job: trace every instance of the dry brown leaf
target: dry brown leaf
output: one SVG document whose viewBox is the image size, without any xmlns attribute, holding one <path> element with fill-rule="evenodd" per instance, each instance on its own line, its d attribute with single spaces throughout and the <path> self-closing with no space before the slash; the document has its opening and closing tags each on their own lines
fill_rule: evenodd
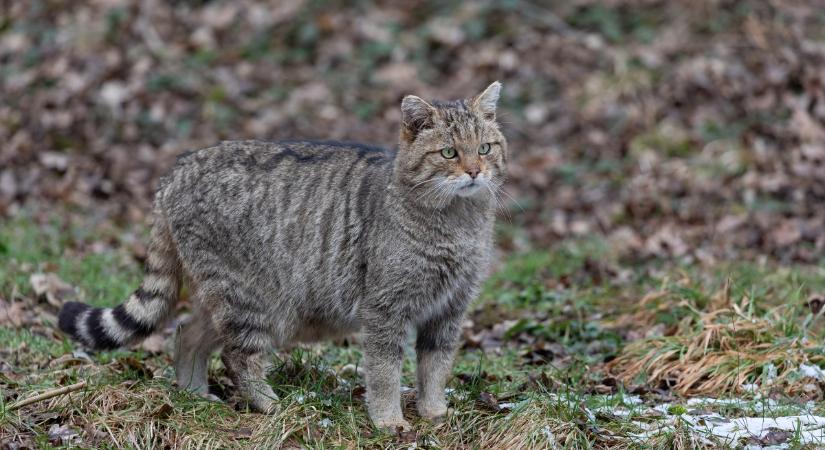
<svg viewBox="0 0 825 450">
<path fill-rule="evenodd" d="M 5 326 L 10 326 L 16 328 L 20 328 L 28 322 L 28 316 L 26 313 L 24 306 L 22 302 L 16 302 L 10 303 L 0 298 L 0 325 Z"/>
<path fill-rule="evenodd" d="M 59 308 L 67 301 L 76 299 L 76 291 L 72 286 L 61 279 L 54 273 L 37 273 L 30 276 L 30 283 L 35 293 L 39 298 L 44 298 L 50 305 Z"/>
</svg>

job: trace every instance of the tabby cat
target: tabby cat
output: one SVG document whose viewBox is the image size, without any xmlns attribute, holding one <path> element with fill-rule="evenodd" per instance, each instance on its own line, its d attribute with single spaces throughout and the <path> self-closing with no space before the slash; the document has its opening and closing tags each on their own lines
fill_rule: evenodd
<svg viewBox="0 0 825 450">
<path fill-rule="evenodd" d="M 176 336 L 175 370 L 179 387 L 207 395 L 207 366 L 210 354 L 222 346 L 222 359 L 238 392 L 259 412 L 273 412 L 278 399 L 265 379 L 267 353 L 272 347 L 339 337 L 361 331 L 369 415 L 377 427 L 408 429 L 399 401 L 403 349 L 409 330 L 416 330 L 417 372 L 417 408 L 422 417 L 437 421 L 447 410 L 444 391 L 466 308 L 477 294 L 491 258 L 495 201 L 505 176 L 507 144 L 495 119 L 500 83 L 494 82 L 477 96 L 465 100 L 428 102 L 413 95 L 403 98 L 399 145 L 395 152 L 359 144 L 304 141 L 263 142 L 235 141 L 181 155 L 173 171 L 162 180 L 155 199 L 154 218 L 142 285 L 124 303 L 114 308 L 93 308 L 79 302 L 66 303 L 59 315 L 59 328 L 81 343 L 99 350 L 133 344 L 156 330 L 173 312 L 183 280 L 191 285 L 194 312 Z"/>
</svg>

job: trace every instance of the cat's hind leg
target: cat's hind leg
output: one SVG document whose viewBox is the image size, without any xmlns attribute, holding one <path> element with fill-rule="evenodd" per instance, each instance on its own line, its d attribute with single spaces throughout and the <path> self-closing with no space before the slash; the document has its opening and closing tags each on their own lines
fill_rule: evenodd
<svg viewBox="0 0 825 450">
<path fill-rule="evenodd" d="M 222 284 L 225 303 L 219 315 L 214 318 L 217 329 L 223 343 L 222 359 L 229 375 L 241 397 L 247 401 L 252 409 L 264 413 L 271 413 L 276 410 L 278 398 L 266 380 L 267 368 L 266 358 L 272 345 L 273 324 L 265 307 L 260 301 L 258 296 L 235 284 L 230 285 Z"/>
<path fill-rule="evenodd" d="M 208 396 L 208 365 L 210 356 L 221 344 L 220 338 L 214 326 L 209 312 L 204 305 L 196 301 L 194 313 L 187 321 L 179 326 L 175 340 L 175 367 L 177 384 L 179 388 L 194 392 L 203 396 Z"/>
<path fill-rule="evenodd" d="M 238 392 L 248 403 L 253 410 L 267 414 L 277 411 L 277 402 L 278 398 L 266 380 L 266 374 L 265 351 L 250 352 L 249 350 L 232 346 L 228 346 L 223 349 L 222 358 L 230 377 L 235 385 Z"/>
</svg>

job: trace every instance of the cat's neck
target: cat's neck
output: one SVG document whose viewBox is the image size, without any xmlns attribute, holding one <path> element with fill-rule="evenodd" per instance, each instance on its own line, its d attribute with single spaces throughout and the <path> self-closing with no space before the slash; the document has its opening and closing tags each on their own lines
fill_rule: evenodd
<svg viewBox="0 0 825 450">
<path fill-rule="evenodd" d="M 494 200 L 490 192 L 480 192 L 477 196 L 467 197 L 454 196 L 450 198 L 442 198 L 434 196 L 423 196 L 406 186 L 395 183 L 391 183 L 388 187 L 385 203 L 385 207 L 398 213 L 395 217 L 406 218 L 411 220 L 432 222 L 433 226 L 460 226 L 477 227 L 494 219 Z"/>
</svg>

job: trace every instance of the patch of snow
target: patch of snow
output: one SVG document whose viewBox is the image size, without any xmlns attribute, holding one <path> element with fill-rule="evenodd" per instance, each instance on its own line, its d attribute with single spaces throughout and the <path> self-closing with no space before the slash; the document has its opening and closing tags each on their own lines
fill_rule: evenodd
<svg viewBox="0 0 825 450">
<path fill-rule="evenodd" d="M 763 368 L 763 374 L 765 378 L 766 382 L 770 383 L 777 378 L 778 374 L 776 366 L 772 363 L 767 363 Z"/>
<path fill-rule="evenodd" d="M 638 405 L 643 403 L 642 399 L 637 395 L 623 395 L 622 398 L 622 402 L 626 405 Z"/>
<path fill-rule="evenodd" d="M 557 442 L 554 433 L 550 430 L 549 426 L 545 426 L 542 428 L 542 432 L 547 440 L 549 444 L 549 448 L 555 448 L 557 444 Z"/>
<path fill-rule="evenodd" d="M 616 407 L 607 406 L 603 406 L 594 409 L 595 413 L 596 412 L 608 413 L 618 417 L 628 417 L 633 413 L 629 409 L 620 406 Z"/>
<path fill-rule="evenodd" d="M 725 399 L 703 398 L 692 398 L 687 401 L 687 406 L 705 406 L 709 405 L 720 406 L 731 406 L 744 409 L 746 408 L 750 408 L 757 413 L 772 410 L 778 406 L 777 400 L 769 398 L 753 401 L 741 399 Z M 659 410 L 662 412 L 667 413 L 667 410 Z"/>
<path fill-rule="evenodd" d="M 755 412 L 759 413 L 772 410 L 776 408 L 778 404 L 776 400 L 772 398 L 768 398 L 766 399 L 760 400 L 752 405 Z"/>
<path fill-rule="evenodd" d="M 697 416 L 685 415 L 675 416 L 669 415 L 663 422 L 653 423 L 633 422 L 644 431 L 633 436 L 642 439 L 647 439 L 666 430 L 671 430 L 678 419 L 685 422 L 693 431 L 697 437 L 706 439 L 715 438 L 725 442 L 737 442 L 743 439 L 753 438 L 762 439 L 772 430 L 782 430 L 798 434 L 800 444 L 825 444 L 825 417 L 809 415 L 788 416 L 775 418 L 759 417 L 748 417 L 727 419 L 715 413 Z M 769 448 L 789 448 L 781 445 Z M 768 447 L 752 447 L 764 449 Z"/>
<path fill-rule="evenodd" d="M 324 418 L 318 422 L 318 425 L 323 428 L 327 428 L 331 426 L 333 424 L 332 420 L 328 418 Z"/>
<path fill-rule="evenodd" d="M 805 377 L 811 377 L 819 381 L 825 380 L 825 371 L 818 366 L 814 365 L 802 364 L 799 367 L 799 374 Z"/>
<path fill-rule="evenodd" d="M 667 402 L 668 403 L 664 403 L 656 405 L 652 408 L 653 410 L 661 413 L 666 415 L 672 405 L 671 403 Z"/>
<path fill-rule="evenodd" d="M 687 401 L 688 406 L 710 405 L 727 406 L 735 406 L 740 407 L 749 404 L 750 402 L 740 399 L 726 399 L 704 398 L 692 398 Z"/>
<path fill-rule="evenodd" d="M 741 388 L 746 392 L 750 393 L 754 393 L 758 392 L 759 388 L 760 387 L 756 384 L 750 383 L 749 384 L 745 384 L 741 385 Z"/>
<path fill-rule="evenodd" d="M 725 423 L 720 423 L 714 426 L 708 427 L 708 434 L 725 439 L 736 441 L 740 439 L 752 437 L 763 438 L 772 429 L 799 433 L 799 442 L 803 444 L 825 444 L 825 417 L 804 415 L 802 416 L 790 416 L 773 418 L 749 417 L 732 419 Z"/>
</svg>

